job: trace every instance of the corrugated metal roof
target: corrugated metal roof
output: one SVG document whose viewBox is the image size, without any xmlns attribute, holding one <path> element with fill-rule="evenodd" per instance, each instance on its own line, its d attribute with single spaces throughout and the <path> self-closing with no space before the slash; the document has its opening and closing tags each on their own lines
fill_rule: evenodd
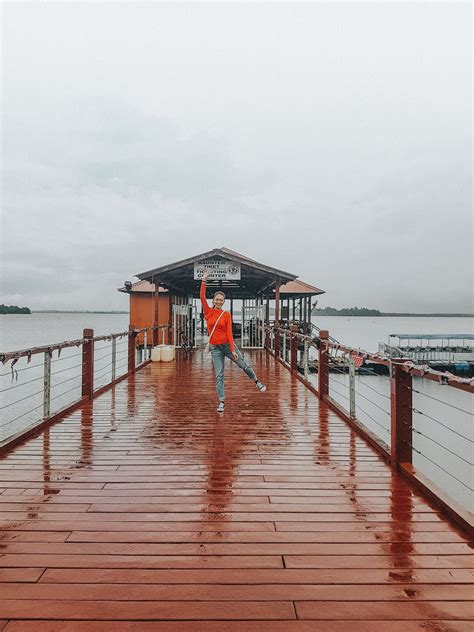
<svg viewBox="0 0 474 632">
<path fill-rule="evenodd" d="M 324 291 L 301 280 L 297 279 L 298 280 L 288 282 L 284 285 L 280 286 L 280 294 L 309 294 L 309 295 L 326 293 Z"/>
</svg>

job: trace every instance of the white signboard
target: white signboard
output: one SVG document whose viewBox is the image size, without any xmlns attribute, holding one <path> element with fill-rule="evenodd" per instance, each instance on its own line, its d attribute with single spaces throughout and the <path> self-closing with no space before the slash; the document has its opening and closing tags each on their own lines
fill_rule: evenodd
<svg viewBox="0 0 474 632">
<path fill-rule="evenodd" d="M 221 261 L 212 260 L 206 261 L 206 260 L 194 264 L 194 280 L 201 280 L 206 270 L 210 272 L 209 280 L 241 280 L 241 272 L 240 263 L 226 260 L 219 260 Z"/>
</svg>

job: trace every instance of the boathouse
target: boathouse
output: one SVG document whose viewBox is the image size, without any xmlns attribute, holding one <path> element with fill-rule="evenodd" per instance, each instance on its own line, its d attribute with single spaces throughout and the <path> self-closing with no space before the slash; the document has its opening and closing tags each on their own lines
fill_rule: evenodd
<svg viewBox="0 0 474 632">
<path fill-rule="evenodd" d="M 294 274 L 263 264 L 227 248 L 222 247 L 137 274 L 139 280 L 135 283 L 128 282 L 118 290 L 130 294 L 130 323 L 139 328 L 168 325 L 168 331 L 162 330 L 163 341 L 155 338 L 154 342 L 179 343 L 179 331 L 185 331 L 195 343 L 198 321 L 203 328 L 203 320 L 198 299 L 201 279 L 205 270 L 211 270 L 207 285 L 211 294 L 218 289 L 225 292 L 226 298 L 230 300 L 230 311 L 235 322 L 236 334 L 241 336 L 241 343 L 244 348 L 263 348 L 264 328 L 271 321 L 300 323 L 302 331 L 308 332 L 310 328 L 313 297 L 325 292 L 301 280 Z M 233 309 L 238 301 L 239 312 Z"/>
</svg>

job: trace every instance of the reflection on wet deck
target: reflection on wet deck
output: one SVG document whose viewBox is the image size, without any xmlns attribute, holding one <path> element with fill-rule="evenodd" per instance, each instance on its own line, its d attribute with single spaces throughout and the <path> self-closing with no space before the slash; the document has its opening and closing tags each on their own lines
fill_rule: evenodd
<svg viewBox="0 0 474 632">
<path fill-rule="evenodd" d="M 370 630 L 471 630 L 474 557 L 470 540 L 397 474 L 359 437 L 283 367 L 264 353 L 254 353 L 252 360 L 269 389 L 262 395 L 236 367 L 227 366 L 227 409 L 221 417 L 216 412 L 210 356 L 196 353 L 192 359 L 180 358 L 176 363 L 149 365 L 84 408 L 19 447 L 0 461 L 0 519 L 2 524 L 0 570 L 0 624 L 7 632 L 72 630 L 258 632 Z"/>
</svg>

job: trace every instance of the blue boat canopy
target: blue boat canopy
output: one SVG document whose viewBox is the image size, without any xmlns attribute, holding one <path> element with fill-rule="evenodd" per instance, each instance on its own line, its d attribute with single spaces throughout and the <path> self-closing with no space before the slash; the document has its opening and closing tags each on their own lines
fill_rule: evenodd
<svg viewBox="0 0 474 632">
<path fill-rule="evenodd" d="M 396 337 L 402 340 L 431 340 L 438 339 L 447 340 L 445 339 L 454 340 L 474 340 L 474 334 L 426 334 L 414 333 L 412 334 L 390 334 L 390 337 Z"/>
</svg>

